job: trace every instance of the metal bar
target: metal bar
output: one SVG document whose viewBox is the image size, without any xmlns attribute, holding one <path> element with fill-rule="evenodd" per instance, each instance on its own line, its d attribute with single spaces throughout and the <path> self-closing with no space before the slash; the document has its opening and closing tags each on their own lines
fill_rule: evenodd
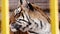
<svg viewBox="0 0 60 34">
<path fill-rule="evenodd" d="M 50 0 L 50 10 L 51 20 L 51 24 L 52 34 L 59 34 L 59 29 L 58 18 L 58 0 Z"/>
<path fill-rule="evenodd" d="M 1 31 L 2 29 L 2 34 L 9 34 L 9 10 L 8 6 L 9 8 L 9 4 L 8 0 L 1 0 L 2 2 L 1 6 L 2 4 L 2 22 L 1 27 L 2 25 Z"/>
</svg>

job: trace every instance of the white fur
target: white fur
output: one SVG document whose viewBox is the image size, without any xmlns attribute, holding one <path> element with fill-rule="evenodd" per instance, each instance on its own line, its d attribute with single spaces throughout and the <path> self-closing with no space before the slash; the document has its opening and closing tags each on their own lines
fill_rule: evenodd
<svg viewBox="0 0 60 34">
<path fill-rule="evenodd" d="M 14 11 L 15 15 L 21 11 L 21 7 L 18 8 L 14 10 L 16 11 Z"/>
</svg>

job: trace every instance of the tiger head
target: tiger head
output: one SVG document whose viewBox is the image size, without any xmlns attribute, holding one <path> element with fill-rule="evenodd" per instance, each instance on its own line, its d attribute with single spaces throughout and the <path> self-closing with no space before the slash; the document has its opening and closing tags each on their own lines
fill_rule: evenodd
<svg viewBox="0 0 60 34">
<path fill-rule="evenodd" d="M 27 9 L 33 10 L 32 5 L 26 0 L 19 0 L 19 7 L 16 9 L 15 9 L 13 14 L 10 19 L 10 27 L 13 32 L 17 31 L 17 29 L 18 31 L 21 26 L 21 31 L 24 26 L 22 26 L 23 24 L 22 23 L 20 24 L 17 22 L 15 21 L 19 21 L 16 19 L 20 19 L 18 18 L 23 19 L 24 15 L 23 17 L 20 15 L 23 15 L 22 12 Z M 25 22 L 25 27 L 27 23 L 26 22 L 28 21 L 22 20 L 21 21 Z"/>
</svg>

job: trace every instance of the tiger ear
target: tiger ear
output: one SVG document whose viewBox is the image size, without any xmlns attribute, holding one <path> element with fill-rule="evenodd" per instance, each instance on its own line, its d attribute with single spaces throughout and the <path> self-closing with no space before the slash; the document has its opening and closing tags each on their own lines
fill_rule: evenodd
<svg viewBox="0 0 60 34">
<path fill-rule="evenodd" d="M 27 0 L 20 0 L 20 2 L 21 6 L 26 7 L 27 5 Z"/>
<path fill-rule="evenodd" d="M 28 3 L 29 9 L 33 11 L 34 9 L 34 7 L 30 4 L 32 3 Z"/>
</svg>

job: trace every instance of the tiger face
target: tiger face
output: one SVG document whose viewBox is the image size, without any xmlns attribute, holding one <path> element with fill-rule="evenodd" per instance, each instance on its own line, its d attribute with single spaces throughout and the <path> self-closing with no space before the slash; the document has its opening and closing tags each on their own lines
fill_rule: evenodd
<svg viewBox="0 0 60 34">
<path fill-rule="evenodd" d="M 12 23 L 10 25 L 12 31 L 14 32 L 18 30 L 23 30 L 24 28 L 25 27 L 28 25 L 28 21 L 24 13 L 24 16 L 23 14 L 25 9 L 28 9 L 27 4 L 28 6 L 29 2 L 28 5 L 26 0 L 20 0 L 20 5 L 16 10 L 15 8 L 14 14 L 12 18 L 10 18 L 10 20 Z M 23 24 L 24 26 L 22 26 Z M 26 20 L 23 20 L 24 19 Z M 19 20 L 20 20 L 20 21 L 19 22 Z"/>
</svg>

